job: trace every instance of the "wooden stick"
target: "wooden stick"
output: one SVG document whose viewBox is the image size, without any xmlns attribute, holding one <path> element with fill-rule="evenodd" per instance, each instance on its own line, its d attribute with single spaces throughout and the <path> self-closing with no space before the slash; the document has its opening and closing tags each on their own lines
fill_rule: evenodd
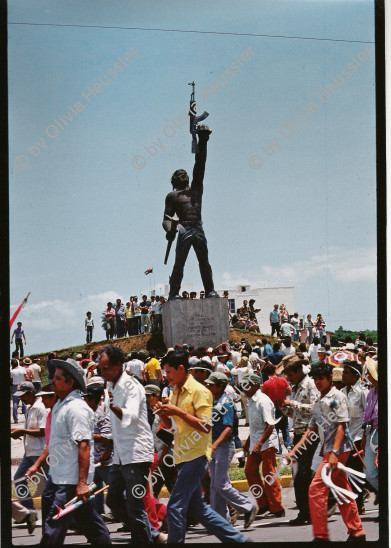
<svg viewBox="0 0 391 548">
<path fill-rule="evenodd" d="M 364 461 L 361 456 L 360 452 L 359 452 L 357 447 L 353 441 L 353 446 L 357 454 L 357 455 L 361 461 L 363 465 L 363 467 L 366 469 L 367 468 L 364 462 Z"/>
</svg>

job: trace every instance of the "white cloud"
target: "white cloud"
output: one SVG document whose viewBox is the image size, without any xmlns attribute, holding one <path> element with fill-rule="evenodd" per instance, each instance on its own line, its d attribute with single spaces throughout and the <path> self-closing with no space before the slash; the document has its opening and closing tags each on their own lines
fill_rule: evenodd
<svg viewBox="0 0 391 548">
<path fill-rule="evenodd" d="M 259 285 L 261 280 L 265 280 L 264 284 L 268 286 L 289 285 L 299 286 L 311 279 L 326 275 L 338 282 L 345 283 L 372 281 L 376 282 L 377 267 L 376 262 L 376 248 L 357 248 L 348 250 L 330 246 L 328 253 L 313 256 L 307 259 L 298 260 L 288 264 L 263 266 L 258 273 L 252 272 L 248 277 L 234 272 L 225 272 L 222 277 L 224 286 L 231 287 L 242 284 Z"/>
</svg>

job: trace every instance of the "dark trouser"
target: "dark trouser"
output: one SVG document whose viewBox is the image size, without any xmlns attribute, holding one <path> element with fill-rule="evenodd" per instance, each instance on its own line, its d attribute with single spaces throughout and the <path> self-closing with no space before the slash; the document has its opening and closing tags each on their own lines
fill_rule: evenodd
<svg viewBox="0 0 391 548">
<path fill-rule="evenodd" d="M 276 419 L 282 417 L 280 420 L 275 426 L 277 432 L 279 447 L 279 451 L 281 451 L 281 446 L 279 436 L 279 431 L 281 431 L 283 438 L 284 445 L 288 449 L 293 445 L 290 439 L 288 421 L 288 417 L 282 413 L 280 409 L 277 408 L 275 413 Z"/>
<path fill-rule="evenodd" d="M 103 487 L 103 482 L 105 485 L 109 485 L 108 477 L 110 472 L 111 466 L 102 466 L 95 469 L 94 478 L 94 482 L 96 485 L 98 490 Z M 94 502 L 96 509 L 99 514 L 104 514 L 104 491 L 95 496 Z"/>
<path fill-rule="evenodd" d="M 165 464 L 161 464 L 159 468 L 159 475 L 153 473 L 153 478 L 157 480 L 153 484 L 153 494 L 155 498 L 159 499 L 159 494 L 164 484 L 166 487 L 170 494 L 171 493 L 177 476 L 176 466 L 169 466 Z"/>
<path fill-rule="evenodd" d="M 56 485 L 53 483 L 49 472 L 47 481 L 46 482 L 44 490 L 42 494 L 41 500 L 42 518 L 42 535 L 44 535 L 46 526 L 46 521 L 53 505 L 53 502 L 56 491 Z"/>
<path fill-rule="evenodd" d="M 12 391 L 13 411 L 13 416 L 14 422 L 17 422 L 18 418 L 17 414 L 17 410 L 19 401 L 19 396 L 14 396 L 14 393 L 18 391 L 18 385 L 13 384 L 12 387 Z M 25 416 L 26 413 L 26 406 L 22 401 L 22 411 Z"/>
<path fill-rule="evenodd" d="M 117 318 L 116 321 L 116 334 L 117 338 L 120 338 L 124 336 L 125 321 L 120 319 L 121 318 Z"/>
<path fill-rule="evenodd" d="M 135 323 L 135 333 L 133 334 L 140 334 L 141 332 L 141 315 L 134 317 Z"/>
<path fill-rule="evenodd" d="M 280 327 L 279 323 L 273 323 L 272 321 L 271 326 L 272 330 L 271 331 L 271 336 L 274 336 L 274 332 L 275 334 L 276 332 L 278 337 L 280 333 Z"/>
<path fill-rule="evenodd" d="M 162 314 L 155 314 L 154 328 L 156 333 L 161 333 L 163 329 L 162 328 Z"/>
<path fill-rule="evenodd" d="M 114 334 L 114 320 L 110 320 L 112 321 L 107 322 L 106 336 L 106 340 L 112 339 Z"/>
<path fill-rule="evenodd" d="M 41 390 L 41 381 L 33 381 L 33 384 L 36 390 L 36 392 L 40 392 Z"/>
<path fill-rule="evenodd" d="M 354 448 L 350 453 L 346 462 L 344 465 L 362 473 L 363 471 L 363 465 L 361 461 L 358 456 L 354 457 L 352 456 L 357 452 Z M 353 492 L 358 494 L 358 497 L 356 498 L 356 502 L 359 512 L 363 505 L 363 491 L 359 492 L 359 491 L 351 482 L 351 487 Z M 361 439 L 354 442 L 357 448 L 361 449 Z"/>
<path fill-rule="evenodd" d="M 87 344 L 91 342 L 92 340 L 92 336 L 93 330 L 92 326 L 87 326 L 86 329 L 86 342 Z"/>
<path fill-rule="evenodd" d="M 67 514 L 57 520 L 53 520 L 53 516 L 57 514 L 56 506 L 62 507 L 75 495 L 76 485 L 61 485 L 53 484 L 54 495 L 52 499 L 52 505 L 45 523 L 43 535 L 41 541 L 41 545 L 62 545 L 64 541 L 70 523 L 74 520 L 75 526 L 87 539 L 92 545 L 105 544 L 111 544 L 110 536 L 106 526 L 99 514 L 98 514 L 92 501 L 86 503 L 82 505 L 74 511 Z"/>
<path fill-rule="evenodd" d="M 126 327 L 127 335 L 129 336 L 134 335 L 136 330 L 135 327 L 135 318 L 127 318 L 126 321 Z"/>
<path fill-rule="evenodd" d="M 109 478 L 110 487 L 105 501 L 115 516 L 129 526 L 132 540 L 132 544 L 152 543 L 151 529 L 143 501 L 143 490 L 146 486 L 151 462 L 142 462 L 123 465 L 113 464 L 110 471 Z M 123 493 L 126 489 L 126 502 L 125 504 Z"/>
<path fill-rule="evenodd" d="M 294 479 L 294 487 L 296 503 L 299 510 L 299 515 L 304 519 L 310 519 L 308 492 L 314 473 L 311 468 L 313 457 L 319 442 L 317 441 L 310 443 L 307 441 L 305 445 L 306 450 L 300 449 L 300 454 L 296 452 L 297 463 L 298 467 Z M 302 438 L 303 434 L 298 434 L 294 433 L 293 444 L 296 445 Z"/>
<path fill-rule="evenodd" d="M 176 257 L 175 262 L 170 280 L 170 291 L 169 296 L 173 297 L 179 294 L 184 271 L 184 266 L 191 247 L 192 245 L 195 251 L 199 264 L 200 272 L 205 291 L 206 296 L 212 291 L 214 291 L 214 287 L 212 275 L 212 270 L 208 258 L 208 254 L 207 241 L 202 226 L 202 222 L 188 224 L 183 221 L 182 225 L 186 230 L 184 234 L 179 233 L 176 248 Z"/>
<path fill-rule="evenodd" d="M 22 338 L 15 338 L 15 347 L 18 352 L 19 350 L 19 354 L 20 358 L 24 357 L 23 341 Z"/>
</svg>

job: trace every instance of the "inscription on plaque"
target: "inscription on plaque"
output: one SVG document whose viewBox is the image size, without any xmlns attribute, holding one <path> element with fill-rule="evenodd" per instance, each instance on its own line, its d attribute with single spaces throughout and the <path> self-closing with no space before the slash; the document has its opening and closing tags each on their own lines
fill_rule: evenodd
<svg viewBox="0 0 391 548">
<path fill-rule="evenodd" d="M 191 338 L 191 339 L 195 338 L 201 341 L 204 337 L 208 339 L 216 337 L 216 333 L 215 320 L 214 316 L 209 315 L 205 314 L 195 314 L 187 323 L 186 328 L 187 336 Z"/>
</svg>

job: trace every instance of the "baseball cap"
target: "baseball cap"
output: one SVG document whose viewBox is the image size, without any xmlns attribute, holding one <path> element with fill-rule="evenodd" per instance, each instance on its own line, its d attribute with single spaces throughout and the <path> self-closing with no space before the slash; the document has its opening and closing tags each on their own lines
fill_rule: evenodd
<svg viewBox="0 0 391 548">
<path fill-rule="evenodd" d="M 98 376 L 92 376 L 88 381 L 87 386 L 94 385 L 99 386 L 103 386 L 105 385 L 105 381 L 102 377 Z"/>
<path fill-rule="evenodd" d="M 26 381 L 20 384 L 17 391 L 14 394 L 14 396 L 21 396 L 25 394 L 30 391 L 35 393 L 35 388 L 32 382 Z"/>
<path fill-rule="evenodd" d="M 51 384 L 48 384 L 44 386 L 40 392 L 36 393 L 36 396 L 41 397 L 39 396 L 54 395 L 55 393 L 52 389 L 52 388 Z"/>
<path fill-rule="evenodd" d="M 215 372 L 210 375 L 208 379 L 205 380 L 205 383 L 210 384 L 219 385 L 228 383 L 228 379 L 226 375 L 223 373 L 219 372 Z"/>
<path fill-rule="evenodd" d="M 256 383 L 261 384 L 261 380 L 259 376 L 253 373 L 249 373 L 244 375 L 240 383 L 241 385 L 244 384 L 252 384 Z"/>
<path fill-rule="evenodd" d="M 144 387 L 145 389 L 145 393 L 147 394 L 160 395 L 161 391 L 159 387 L 157 385 L 153 384 L 149 384 Z"/>
<path fill-rule="evenodd" d="M 206 370 L 212 372 L 212 365 L 210 361 L 205 358 L 202 358 L 196 365 L 190 366 L 191 369 Z"/>
</svg>

